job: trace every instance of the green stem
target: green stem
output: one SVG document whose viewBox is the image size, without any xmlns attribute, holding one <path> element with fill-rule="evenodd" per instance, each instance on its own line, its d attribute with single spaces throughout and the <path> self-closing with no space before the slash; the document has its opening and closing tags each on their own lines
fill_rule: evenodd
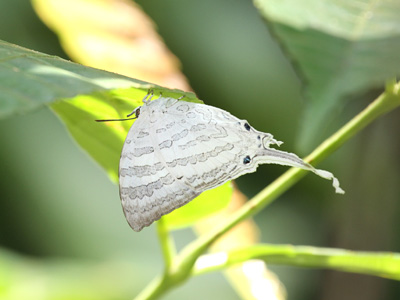
<svg viewBox="0 0 400 300">
<path fill-rule="evenodd" d="M 177 258 L 180 272 L 183 277 L 188 276 L 197 258 L 213 243 L 221 236 L 245 219 L 254 215 L 268 205 L 306 175 L 307 171 L 296 168 L 291 168 L 271 184 L 264 189 L 223 222 L 215 227 L 208 233 L 202 236 L 184 248 L 181 253 Z M 324 142 L 308 156 L 305 160 L 310 162 L 317 163 L 339 148 L 342 144 L 364 128 L 378 117 L 392 110 L 400 105 L 400 84 L 393 81 L 387 85 L 385 92 L 376 99 L 365 109 Z"/>
<path fill-rule="evenodd" d="M 168 273 L 171 267 L 172 262 L 174 257 L 176 254 L 176 250 L 173 239 L 171 237 L 168 230 L 163 218 L 162 218 L 156 223 L 157 225 L 157 231 L 159 239 L 165 264 L 165 272 Z"/>
<path fill-rule="evenodd" d="M 332 248 L 324 248 L 308 246 L 276 245 L 268 244 L 260 244 L 236 249 L 226 252 L 215 253 L 203 256 L 203 260 L 209 258 L 207 266 L 202 267 L 196 263 L 195 267 L 192 271 L 192 275 L 199 275 L 226 269 L 228 267 L 250 260 L 262 260 L 268 264 L 275 264 L 302 267 L 324 268 L 341 271 L 378 276 L 391 279 L 400 280 L 400 253 L 385 252 L 354 251 Z"/>
<path fill-rule="evenodd" d="M 173 286 L 183 282 L 191 276 L 194 264 L 199 256 L 205 252 L 210 245 L 214 243 L 217 239 L 242 221 L 254 215 L 265 207 L 287 190 L 307 174 L 307 171 L 296 168 L 291 168 L 249 201 L 223 222 L 217 225 L 209 232 L 188 245 L 183 249 L 179 256 L 172 258 L 171 252 L 166 238 L 164 233 L 159 231 L 160 240 L 162 240 L 163 253 L 167 264 L 170 268 L 165 272 L 163 277 L 157 278 L 139 295 L 137 299 L 154 299 Z M 386 86 L 386 91 L 359 114 L 323 143 L 304 160 L 316 164 L 340 147 L 345 142 L 377 118 L 400 105 L 400 84 L 393 81 Z"/>
<path fill-rule="evenodd" d="M 159 296 L 164 293 L 174 285 L 170 283 L 171 273 L 171 268 L 173 260 L 176 254 L 176 250 L 174 242 L 168 230 L 163 217 L 156 223 L 158 236 L 160 242 L 162 253 L 164 259 L 165 267 L 164 273 L 160 276 L 154 279 L 134 300 L 148 300 L 155 299 Z"/>
<path fill-rule="evenodd" d="M 135 300 L 149 300 L 156 299 L 163 294 L 170 288 L 173 287 L 167 284 L 166 283 L 166 276 L 165 274 L 162 276 L 156 277 L 136 298 L 135 296 Z"/>
</svg>

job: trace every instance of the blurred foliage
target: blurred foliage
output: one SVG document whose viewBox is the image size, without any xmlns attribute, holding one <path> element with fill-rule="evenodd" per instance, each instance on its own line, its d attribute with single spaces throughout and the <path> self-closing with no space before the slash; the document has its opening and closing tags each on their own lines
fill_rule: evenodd
<svg viewBox="0 0 400 300">
<path fill-rule="evenodd" d="M 400 47 L 400 1 L 382 0 L 377 2 L 363 1 L 347 2 L 340 0 L 321 1 L 317 0 L 295 1 L 288 2 L 264 0 L 255 0 L 256 5 L 270 26 L 271 30 L 282 45 L 303 79 L 306 87 L 305 96 L 309 102 L 302 121 L 302 129 L 299 141 L 302 151 L 308 151 L 314 147 L 323 139 L 324 133 L 323 128 L 336 116 L 331 113 L 343 107 L 344 100 L 349 100 L 349 95 L 374 88 L 381 88 L 387 79 L 400 74 L 400 58 L 398 54 Z"/>
<path fill-rule="evenodd" d="M 44 111 L 0 122 L 0 137 L 3 142 L 0 151 L 2 201 L 0 201 L 0 243 L 5 247 L 46 258 L 54 256 L 104 259 L 115 256 L 134 260 L 135 276 L 130 278 L 136 292 L 162 268 L 157 244 L 149 229 L 146 233 L 133 235 L 123 219 L 116 190 L 94 164 L 72 144 L 55 118 Z M 207 103 L 223 107 L 239 117 L 247 118 L 255 128 L 273 133 L 288 144 L 284 149 L 292 149 L 299 134 L 299 116 L 302 112 L 300 97 L 300 83 L 290 65 L 268 34 L 254 7 L 247 1 L 196 1 L 138 1 L 157 24 L 161 35 L 169 47 L 182 61 L 183 69 L 200 98 L 207 99 Z M 399 195 L 399 146 L 396 129 L 400 125 L 397 111 L 369 128 L 331 158 L 326 165 L 345 183 L 346 197 L 340 201 L 328 201 L 335 197 L 314 178 L 309 178 L 256 219 L 263 230 L 263 239 L 269 242 L 326 245 L 358 250 L 399 251 L 398 227 Z M 329 272 L 323 277 L 316 273 L 278 268 L 278 274 L 285 283 L 289 295 L 298 299 L 398 299 L 400 291 L 398 285 L 376 278 L 338 274 Z M 283 13 L 287 20 L 268 16 L 267 9 L 263 11 L 274 34 L 281 32 L 280 41 L 284 44 L 293 41 L 294 47 L 289 51 L 290 59 L 296 62 L 296 50 L 306 42 L 304 32 L 312 32 L 314 36 L 328 36 L 312 44 L 327 50 L 339 34 L 324 29 L 322 25 L 336 26 L 331 22 L 326 22 L 324 13 L 312 13 L 312 9 L 320 9 L 324 2 L 305 1 L 301 4 L 291 5 L 292 11 Z M 61 52 L 53 36 L 37 19 L 26 0 L 0 2 L 0 39 L 9 41 L 55 55 Z M 234 293 L 222 283 L 223 279 L 216 275 L 196 278 L 169 295 L 168 299 L 196 299 L 213 298 L 236 299 Z M 352 94 L 352 102 L 339 114 L 331 114 L 324 131 L 319 124 L 314 127 L 322 135 L 335 130 L 375 96 L 375 92 L 360 95 Z M 239 187 L 250 197 L 282 171 L 282 167 L 267 166 L 257 173 L 238 180 Z M 366 54 L 383 51 L 398 51 L 396 40 L 382 35 L 393 46 L 387 47 L 368 38 Z M 335 91 L 353 83 L 345 81 L 346 76 L 334 74 L 333 79 L 320 77 Z M 360 57 L 358 43 L 340 36 L 351 51 L 343 53 L 348 62 Z M 368 9 L 374 13 L 389 3 L 381 0 L 376 7 L 364 7 L 365 1 L 356 1 L 350 17 Z M 302 31 L 293 20 L 307 20 L 309 16 L 324 20 L 317 27 Z M 361 61 L 358 80 L 367 76 L 380 77 L 379 70 L 363 70 L 365 61 Z M 337 67 L 336 62 L 326 65 L 333 58 L 328 55 L 312 55 L 309 59 L 324 59 L 317 66 Z M 192 236 L 188 231 L 174 233 L 180 244 L 185 244 Z M 385 67 L 385 52 L 378 62 L 367 60 L 365 67 Z M 390 67 L 386 66 L 387 71 L 399 69 L 396 56 L 388 56 Z M 313 285 L 326 278 L 319 295 Z M 312 123 L 320 115 L 314 113 L 305 120 Z M 32 278 L 40 274 L 38 269 L 32 269 Z M 390 9 L 389 16 L 398 14 L 398 10 Z M 110 269 L 110 278 L 114 277 L 115 272 Z M 332 52 L 337 56 L 342 48 Z M 334 1 L 328 10 L 339 3 Z M 367 83 L 366 88 L 376 87 Z M 331 9 L 335 13 L 341 10 Z M 373 22 L 382 22 L 373 18 Z"/>
<path fill-rule="evenodd" d="M 135 274 L 134 269 L 130 262 L 126 261 L 104 261 L 101 263 L 88 262 L 78 262 L 66 260 L 49 259 L 44 263 L 36 259 L 24 257 L 13 253 L 8 252 L 2 249 L 0 253 L 0 299 L 8 299 L 12 300 L 25 299 L 39 300 L 56 299 L 78 299 L 76 300 L 91 299 L 105 300 L 112 299 L 129 299 L 133 291 L 132 284 L 130 278 Z M 121 278 L 114 278 L 109 275 L 110 271 L 120 274 Z"/>
<path fill-rule="evenodd" d="M 122 0 L 92 1 L 73 0 L 69 1 L 47 0 L 33 0 L 37 12 L 48 26 L 58 34 L 61 43 L 66 51 L 73 60 L 89 66 L 107 70 L 167 87 L 179 88 L 186 91 L 190 89 L 183 74 L 179 71 L 179 61 L 167 48 L 155 30 L 152 22 L 134 2 Z"/>
</svg>

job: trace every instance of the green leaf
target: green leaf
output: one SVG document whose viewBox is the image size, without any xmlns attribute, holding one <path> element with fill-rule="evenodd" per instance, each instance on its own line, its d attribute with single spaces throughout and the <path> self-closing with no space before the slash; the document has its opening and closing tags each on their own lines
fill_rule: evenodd
<svg viewBox="0 0 400 300">
<path fill-rule="evenodd" d="M 184 227 L 191 225 L 197 221 L 213 213 L 215 213 L 226 207 L 229 203 L 233 192 L 233 188 L 230 181 L 215 189 L 209 190 L 204 192 L 196 198 L 184 206 L 178 209 L 163 217 L 164 224 L 170 229 L 176 229 Z"/>
<path fill-rule="evenodd" d="M 52 56 L 33 51 L 1 41 L 0 42 L 0 118 L 17 113 L 24 113 L 48 104 L 64 123 L 69 132 L 79 145 L 88 152 L 90 156 L 106 170 L 112 181 L 118 182 L 118 168 L 121 149 L 128 131 L 134 121 L 97 123 L 96 119 L 116 119 L 123 118 L 135 108 L 142 105 L 142 100 L 149 90 L 153 90 L 155 95 L 178 98 L 185 94 L 183 101 L 202 103 L 193 93 L 186 93 L 179 90 L 172 90 L 112 73 L 83 66 Z M 209 205 L 197 205 L 205 209 L 195 208 L 196 214 L 191 210 L 181 212 L 175 221 L 169 222 L 172 227 L 180 227 L 186 225 L 203 216 L 225 207 L 230 198 L 230 190 L 227 185 L 201 196 Z M 208 202 L 215 197 L 220 199 L 213 204 Z M 194 213 L 193 217 L 188 214 Z"/>
<path fill-rule="evenodd" d="M 321 128 L 325 127 L 337 112 L 339 107 L 343 106 L 342 97 L 376 87 L 383 87 L 386 80 L 400 73 L 400 15 L 400 2 L 388 0 L 374 1 L 365 0 L 351 1 L 331 0 L 327 1 L 311 0 L 294 0 L 288 1 L 272 0 L 255 0 L 256 5 L 268 23 L 271 30 L 306 83 L 305 97 L 309 100 L 303 121 L 303 130 L 299 140 L 302 150 L 311 149 L 321 137 Z"/>
<path fill-rule="evenodd" d="M 243 262 L 252 259 L 259 259 L 264 261 L 268 264 L 276 264 L 303 267 L 323 268 L 341 271 L 373 275 L 391 279 L 400 280 L 400 253 L 382 252 L 362 252 L 328 248 L 322 248 L 307 246 L 277 245 L 263 244 L 234 250 L 229 252 L 201 256 L 196 264 L 195 274 L 200 274 L 212 271 L 223 269 L 231 265 Z"/>
<path fill-rule="evenodd" d="M 85 94 L 89 95 L 98 92 L 113 89 L 134 87 L 146 90 L 153 87 L 151 84 L 116 74 L 92 68 L 87 67 L 67 61 L 57 57 L 48 55 L 27 49 L 2 41 L 0 43 L 0 119 L 16 113 L 24 113 L 42 106 L 59 100 L 73 97 L 77 95 Z"/>
</svg>

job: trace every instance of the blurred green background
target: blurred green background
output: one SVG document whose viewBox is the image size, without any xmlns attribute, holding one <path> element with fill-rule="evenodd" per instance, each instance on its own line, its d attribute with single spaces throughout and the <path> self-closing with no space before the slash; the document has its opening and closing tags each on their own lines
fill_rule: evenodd
<svg viewBox="0 0 400 300">
<path fill-rule="evenodd" d="M 0 258 L 10 264 L 14 280 L 21 280 L 20 290 L 15 292 L 15 299 L 26 299 L 24 292 L 30 291 L 29 299 L 44 299 L 40 286 L 50 284 L 45 272 L 84 274 L 82 278 L 102 276 L 110 295 L 103 293 L 104 299 L 128 299 L 137 293 L 157 274 L 162 271 L 162 261 L 154 226 L 135 234 L 127 225 L 122 212 L 117 187 L 110 182 L 105 172 L 77 147 L 55 115 L 45 108 L 31 113 L 0 121 L 0 190 Z M 269 33 L 267 27 L 250 1 L 241 0 L 167 1 L 137 1 L 158 26 L 158 31 L 170 49 L 181 61 L 183 71 L 198 96 L 208 104 L 220 107 L 241 118 L 247 119 L 258 130 L 272 133 L 277 139 L 285 142 L 281 149 L 305 155 L 297 150 L 300 123 L 305 101 L 301 94 L 302 85 L 289 62 Z M 399 141 L 400 112 L 396 111 L 374 123 L 327 160 L 320 167 L 331 171 L 341 180 L 346 196 L 335 196 L 329 184 L 312 174 L 256 217 L 264 242 L 335 247 L 357 250 L 400 251 L 400 223 L 399 219 L 400 181 Z M 400 288 L 398 282 L 362 275 L 271 266 L 287 289 L 289 299 L 364 299 L 400 299 Z M 38 19 L 28 0 L 0 1 L 0 39 L 42 52 L 67 58 L 60 46 L 57 37 Z M 213 274 L 194 278 L 167 295 L 164 299 L 239 299 L 221 274 Z M 237 180 L 238 187 L 250 198 L 286 170 L 285 166 L 260 166 L 257 173 L 247 175 Z M 342 107 L 322 135 L 326 137 L 350 119 L 381 92 L 372 90 L 352 97 L 352 101 Z M 85 299 L 85 289 L 91 289 L 90 283 L 80 282 L 77 277 L 76 290 L 64 299 Z M 189 229 L 173 233 L 181 247 L 195 236 Z M 9 270 L 0 270 L 0 300 L 4 277 Z"/>
</svg>

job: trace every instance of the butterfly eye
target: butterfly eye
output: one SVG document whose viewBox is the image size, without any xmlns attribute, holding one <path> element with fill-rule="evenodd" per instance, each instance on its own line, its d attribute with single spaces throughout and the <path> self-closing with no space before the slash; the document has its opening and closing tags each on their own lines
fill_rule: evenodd
<svg viewBox="0 0 400 300">
<path fill-rule="evenodd" d="M 136 108 L 132 111 L 132 112 L 125 116 L 128 117 L 132 117 L 130 116 L 135 115 L 134 119 L 135 118 L 138 118 L 140 114 L 140 110 L 141 106 L 140 106 Z"/>
<path fill-rule="evenodd" d="M 244 164 L 248 164 L 252 161 L 251 160 L 250 156 L 246 156 L 243 161 Z"/>
<path fill-rule="evenodd" d="M 249 124 L 247 123 L 245 123 L 244 126 L 247 131 L 250 131 L 251 128 Z"/>
<path fill-rule="evenodd" d="M 140 115 L 140 106 L 135 112 L 135 115 L 137 119 Z"/>
</svg>

